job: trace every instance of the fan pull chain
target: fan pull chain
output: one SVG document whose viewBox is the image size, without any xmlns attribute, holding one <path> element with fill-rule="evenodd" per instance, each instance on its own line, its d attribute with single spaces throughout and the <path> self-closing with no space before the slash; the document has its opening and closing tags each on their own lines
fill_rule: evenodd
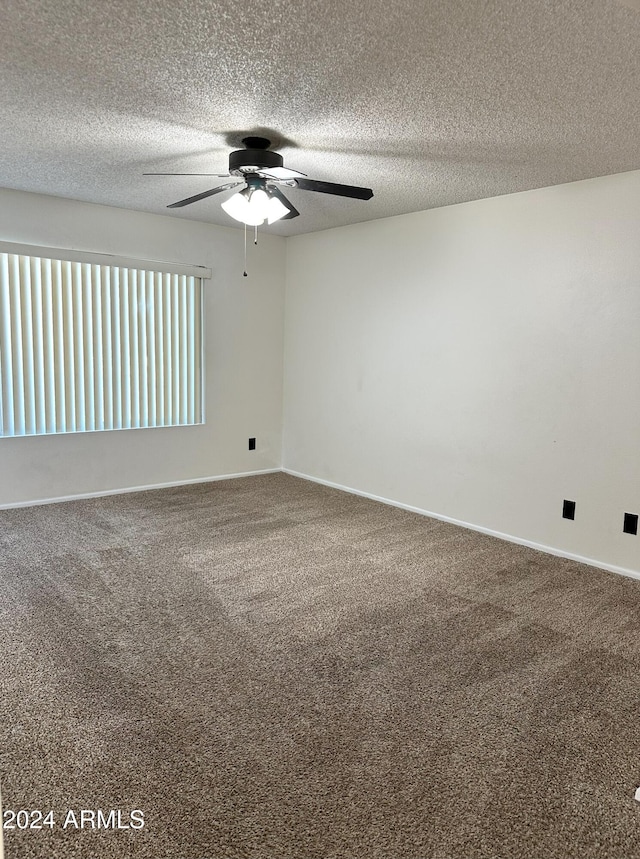
<svg viewBox="0 0 640 859">
<path fill-rule="evenodd" d="M 243 276 L 246 277 L 248 276 L 247 269 L 247 225 L 245 222 L 244 227 L 244 267 Z M 257 245 L 258 243 L 258 227 L 256 224 L 254 235 L 254 244 Z"/>
<path fill-rule="evenodd" d="M 247 271 L 247 226 L 245 223 L 244 228 L 244 267 L 243 276 L 246 277 L 248 276 Z"/>
</svg>

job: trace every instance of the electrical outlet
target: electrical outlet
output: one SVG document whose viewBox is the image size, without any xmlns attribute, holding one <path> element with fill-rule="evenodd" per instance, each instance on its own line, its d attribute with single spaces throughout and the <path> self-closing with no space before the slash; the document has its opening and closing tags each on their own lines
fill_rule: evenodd
<svg viewBox="0 0 640 859">
<path fill-rule="evenodd" d="M 564 499 L 563 504 L 563 510 L 562 514 L 563 518 L 571 520 L 575 520 L 575 512 L 576 502 L 574 501 Z"/>
<path fill-rule="evenodd" d="M 251 452 L 252 451 L 256 449 L 256 438 L 249 438 L 248 443 L 248 448 Z"/>
<path fill-rule="evenodd" d="M 623 532 L 628 534 L 637 535 L 638 529 L 638 514 L 625 513 L 624 516 Z"/>
</svg>

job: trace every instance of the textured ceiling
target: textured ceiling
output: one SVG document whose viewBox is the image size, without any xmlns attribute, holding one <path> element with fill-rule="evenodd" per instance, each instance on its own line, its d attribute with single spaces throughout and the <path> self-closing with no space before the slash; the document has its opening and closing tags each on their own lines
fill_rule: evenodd
<svg viewBox="0 0 640 859">
<path fill-rule="evenodd" d="M 234 226 L 219 205 L 231 192 L 167 213 L 166 205 L 225 181 L 206 177 L 142 177 L 144 171 L 225 172 L 229 152 L 247 132 L 262 132 L 277 142 L 287 165 L 318 179 L 373 187 L 375 197 L 368 203 L 297 190 L 287 192 L 302 217 L 267 228 L 272 232 L 288 235 L 590 177 L 640 168 L 640 0 L 353 0 L 300 0 L 296 2 L 129 0 L 2 0 L 0 7 L 0 186 Z"/>
</svg>

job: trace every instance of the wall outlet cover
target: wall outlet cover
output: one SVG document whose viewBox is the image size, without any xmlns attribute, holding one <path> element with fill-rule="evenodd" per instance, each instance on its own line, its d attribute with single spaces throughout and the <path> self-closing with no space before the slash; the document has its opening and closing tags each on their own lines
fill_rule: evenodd
<svg viewBox="0 0 640 859">
<path fill-rule="evenodd" d="M 628 534 L 637 535 L 638 531 L 638 514 L 625 513 L 624 515 L 623 532 Z"/>
</svg>

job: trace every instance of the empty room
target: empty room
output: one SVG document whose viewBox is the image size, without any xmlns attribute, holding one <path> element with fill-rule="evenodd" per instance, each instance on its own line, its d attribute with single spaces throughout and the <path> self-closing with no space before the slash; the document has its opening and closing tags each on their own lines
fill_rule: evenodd
<svg viewBox="0 0 640 859">
<path fill-rule="evenodd" d="M 282 2 L 6 0 L 0 3 L 0 803 L 0 859 L 640 859 L 640 164 L 640 0 L 488 0 L 484 2 Z"/>
</svg>

